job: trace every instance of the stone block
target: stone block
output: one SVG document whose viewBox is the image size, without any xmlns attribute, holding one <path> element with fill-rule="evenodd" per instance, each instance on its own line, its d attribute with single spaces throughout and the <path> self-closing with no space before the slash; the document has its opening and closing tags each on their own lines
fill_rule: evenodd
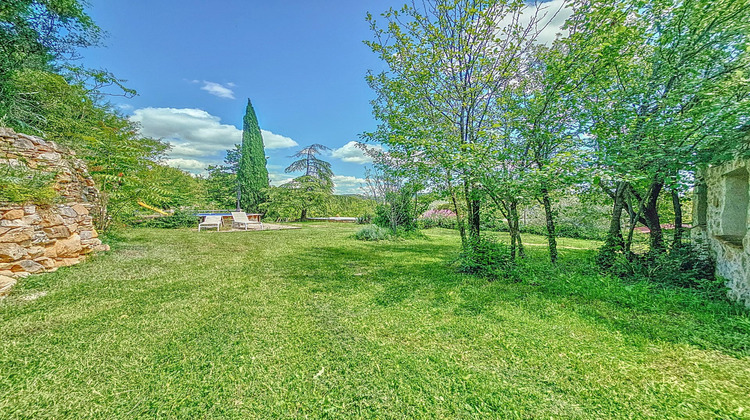
<svg viewBox="0 0 750 420">
<path fill-rule="evenodd" d="M 19 227 L 26 226 L 22 219 L 15 219 L 13 220 L 4 219 L 0 220 L 0 227 Z"/>
<path fill-rule="evenodd" d="M 82 216 L 87 215 L 89 214 L 88 209 L 84 206 L 81 204 L 76 204 L 70 207 L 77 213 L 77 214 Z"/>
<path fill-rule="evenodd" d="M 25 214 L 23 209 L 15 209 L 5 212 L 5 213 L 2 218 L 8 220 L 10 220 L 19 219 L 25 215 Z"/>
<path fill-rule="evenodd" d="M 94 248 L 94 251 L 101 252 L 110 251 L 110 246 L 106 244 L 102 244 L 97 246 Z"/>
<path fill-rule="evenodd" d="M 57 258 L 55 262 L 57 267 L 66 267 L 74 265 L 80 263 L 82 260 L 82 258 Z"/>
<path fill-rule="evenodd" d="M 55 267 L 56 263 L 54 259 L 46 257 L 42 257 L 34 260 L 36 262 L 42 265 L 45 269 L 46 270 L 48 270 Z"/>
<path fill-rule="evenodd" d="M 31 215 L 26 215 L 20 219 L 26 225 L 33 226 L 31 225 L 36 225 L 41 221 L 41 217 L 37 214 L 29 214 Z"/>
<path fill-rule="evenodd" d="M 98 237 L 98 235 L 96 231 L 90 230 L 83 230 L 79 232 L 78 232 L 82 240 L 87 240 L 94 239 Z"/>
<path fill-rule="evenodd" d="M 14 278 L 2 275 L 0 275 L 0 298 L 8 295 L 12 287 L 16 284 L 17 280 Z"/>
<path fill-rule="evenodd" d="M 76 218 L 79 214 L 69 206 L 65 205 L 59 205 L 58 208 L 58 212 L 63 216 L 72 218 Z"/>
<path fill-rule="evenodd" d="M 34 205 L 27 205 L 23 207 L 23 208 L 26 215 L 36 214 L 36 208 L 38 208 Z"/>
<path fill-rule="evenodd" d="M 41 264 L 32 260 L 22 260 L 15 264 L 11 269 L 12 271 L 17 272 L 25 272 L 29 273 L 34 274 L 40 273 L 45 271 L 44 266 Z"/>
<path fill-rule="evenodd" d="M 51 258 L 56 258 L 57 256 L 56 246 L 52 245 L 50 246 L 45 247 L 44 253 L 44 257 Z"/>
<path fill-rule="evenodd" d="M 48 237 L 53 239 L 64 238 L 69 238 L 71 235 L 71 233 L 67 226 L 59 226 L 44 228 L 44 232 Z"/>
<path fill-rule="evenodd" d="M 28 258 L 33 259 L 35 259 L 43 256 L 45 252 L 45 248 L 44 247 L 36 246 L 32 246 L 34 247 L 29 247 L 26 249 L 28 256 Z"/>
<path fill-rule="evenodd" d="M 47 227 L 58 226 L 63 224 L 63 218 L 59 214 L 52 212 L 46 212 L 42 217 L 42 221 L 41 223 L 43 227 Z"/>
<path fill-rule="evenodd" d="M 0 243 L 11 243 L 31 245 L 30 244 L 33 237 L 34 231 L 32 227 L 20 227 L 16 228 L 13 228 L 2 234 L 0 234 Z"/>
<path fill-rule="evenodd" d="M 81 242 L 80 235 L 74 234 L 68 239 L 61 240 L 56 242 L 55 245 L 56 252 L 58 257 L 69 258 L 78 256 L 83 248 Z"/>
<path fill-rule="evenodd" d="M 0 243 L 0 262 L 4 263 L 18 261 L 26 256 L 26 252 L 24 248 L 14 243 Z"/>
</svg>

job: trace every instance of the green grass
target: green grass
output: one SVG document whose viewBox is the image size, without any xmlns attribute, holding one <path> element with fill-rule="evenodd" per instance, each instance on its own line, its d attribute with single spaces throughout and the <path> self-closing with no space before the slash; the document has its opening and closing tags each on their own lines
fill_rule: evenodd
<svg viewBox="0 0 750 420">
<path fill-rule="evenodd" d="M 300 230 L 216 234 L 183 230 L 138 229 L 124 232 L 109 252 L 80 265 L 22 281 L 0 305 L 0 418 L 563 418 L 746 418 L 750 417 L 750 316 L 746 310 L 722 301 L 707 301 L 697 293 L 642 284 L 628 284 L 595 274 L 591 241 L 562 239 L 560 266 L 546 265 L 542 238 L 527 235 L 530 258 L 520 267 L 524 280 L 518 283 L 493 282 L 457 273 L 449 263 L 459 253 L 456 232 L 429 229 L 425 238 L 367 243 L 352 238 L 358 226 L 334 224 L 304 224 Z"/>
</svg>

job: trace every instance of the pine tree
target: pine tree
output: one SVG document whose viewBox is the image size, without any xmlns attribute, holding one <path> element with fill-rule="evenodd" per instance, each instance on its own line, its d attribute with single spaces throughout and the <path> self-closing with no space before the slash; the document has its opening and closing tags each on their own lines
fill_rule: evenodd
<svg viewBox="0 0 750 420">
<path fill-rule="evenodd" d="M 238 172 L 237 176 L 241 195 L 240 202 L 243 209 L 248 212 L 260 212 L 259 204 L 265 201 L 265 191 L 269 186 L 268 174 L 262 136 L 254 109 L 249 98 L 243 122 L 243 134 Z"/>
</svg>

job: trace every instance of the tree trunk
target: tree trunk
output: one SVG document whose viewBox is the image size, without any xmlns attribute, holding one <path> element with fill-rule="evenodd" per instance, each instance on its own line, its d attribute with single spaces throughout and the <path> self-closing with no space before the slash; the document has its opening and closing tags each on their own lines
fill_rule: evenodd
<svg viewBox="0 0 750 420">
<path fill-rule="evenodd" d="M 542 186 L 541 190 L 543 206 L 544 206 L 546 221 L 548 245 L 550 258 L 550 260 L 554 265 L 557 260 L 557 254 L 556 233 L 555 229 L 554 218 L 551 201 L 548 190 L 546 186 Z"/>
<path fill-rule="evenodd" d="M 305 208 L 303 208 L 301 212 L 300 221 L 304 221 L 307 220 L 307 209 Z"/>
<path fill-rule="evenodd" d="M 617 182 L 615 191 L 611 196 L 613 199 L 613 208 L 606 241 L 607 245 L 611 247 L 613 251 L 624 251 L 624 242 L 622 234 L 622 227 L 621 223 L 622 213 L 625 207 L 625 191 L 626 183 L 622 181 Z"/>
<path fill-rule="evenodd" d="M 464 191 L 466 196 L 465 198 L 467 206 L 467 216 L 469 235 L 469 241 L 477 245 L 480 241 L 480 201 L 474 198 L 474 192 L 468 181 L 464 181 Z"/>
<path fill-rule="evenodd" d="M 452 201 L 456 215 L 456 220 L 461 240 L 462 248 L 466 247 L 466 232 L 465 227 L 464 220 L 461 215 L 455 190 L 449 179 L 447 183 L 451 196 Z"/>
<path fill-rule="evenodd" d="M 674 249 L 679 248 L 682 244 L 683 232 L 683 217 L 680 198 L 678 193 L 676 190 L 672 190 L 671 194 L 675 217 L 674 218 L 674 222 L 675 228 L 672 248 Z"/>
<path fill-rule="evenodd" d="M 518 254 L 519 258 L 525 258 L 525 252 L 521 237 L 520 230 L 520 223 L 518 211 L 518 203 L 516 199 L 512 199 L 510 203 L 510 211 L 509 228 L 512 224 L 511 234 L 517 244 L 518 250 Z"/>
<path fill-rule="evenodd" d="M 657 180 L 654 180 L 651 185 L 648 196 L 643 209 L 643 216 L 647 221 L 650 232 L 650 252 L 657 253 L 663 253 L 665 250 L 663 235 L 657 206 L 658 202 L 658 198 L 663 187 L 663 183 Z"/>
</svg>

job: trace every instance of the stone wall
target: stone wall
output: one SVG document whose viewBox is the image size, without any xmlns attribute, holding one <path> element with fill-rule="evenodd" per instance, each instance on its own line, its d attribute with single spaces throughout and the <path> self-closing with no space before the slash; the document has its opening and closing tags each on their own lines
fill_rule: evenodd
<svg viewBox="0 0 750 420">
<path fill-rule="evenodd" d="M 736 160 L 719 166 L 712 166 L 700 173 L 697 181 L 694 204 L 694 219 L 696 226 L 692 233 L 693 238 L 716 259 L 718 275 L 728 280 L 729 297 L 750 307 L 750 236 L 748 232 L 750 221 L 750 185 L 748 181 L 749 176 L 750 160 Z"/>
<path fill-rule="evenodd" d="M 59 196 L 55 204 L 43 205 L 0 203 L 0 295 L 5 294 L 17 279 L 28 275 L 54 271 L 61 267 L 73 265 L 81 261 L 91 252 L 109 250 L 108 246 L 100 241 L 89 212 L 98 193 L 83 161 L 77 158 L 74 153 L 66 148 L 33 136 L 24 135 L 5 128 L 0 128 L 0 163 L 15 166 L 23 165 L 32 169 L 56 174 L 54 187 Z"/>
</svg>

